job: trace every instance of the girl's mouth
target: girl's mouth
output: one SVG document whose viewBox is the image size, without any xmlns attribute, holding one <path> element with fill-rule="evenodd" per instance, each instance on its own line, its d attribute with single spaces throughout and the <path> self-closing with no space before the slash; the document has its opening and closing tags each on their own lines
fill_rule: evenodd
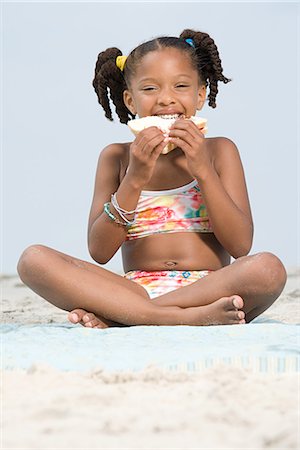
<svg viewBox="0 0 300 450">
<path fill-rule="evenodd" d="M 157 117 L 159 117 L 163 119 L 176 119 L 180 117 L 181 116 L 183 115 L 177 114 L 170 114 L 168 115 L 157 115 Z"/>
</svg>

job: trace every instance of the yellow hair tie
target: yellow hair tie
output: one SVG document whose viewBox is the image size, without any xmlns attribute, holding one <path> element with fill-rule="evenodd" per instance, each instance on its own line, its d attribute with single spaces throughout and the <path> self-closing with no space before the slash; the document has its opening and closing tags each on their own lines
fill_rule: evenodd
<svg viewBox="0 0 300 450">
<path fill-rule="evenodd" d="M 118 68 L 122 71 L 124 70 L 124 67 L 126 62 L 127 56 L 123 55 L 122 56 L 118 56 L 116 59 L 116 64 Z"/>
</svg>

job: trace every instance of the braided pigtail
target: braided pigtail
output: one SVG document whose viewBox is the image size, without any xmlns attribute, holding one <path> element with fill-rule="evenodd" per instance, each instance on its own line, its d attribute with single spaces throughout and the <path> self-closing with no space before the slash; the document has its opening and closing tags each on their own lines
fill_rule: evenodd
<svg viewBox="0 0 300 450">
<path fill-rule="evenodd" d="M 122 55 L 122 53 L 118 48 L 112 47 L 100 53 L 96 62 L 94 78 L 92 83 L 97 96 L 99 104 L 102 106 L 105 112 L 105 117 L 112 121 L 113 121 L 111 108 L 110 107 L 110 98 L 115 106 L 115 109 L 121 123 L 127 123 L 129 119 L 135 117 L 128 109 L 125 104 L 123 98 L 123 93 L 125 89 L 127 89 L 126 83 L 122 72 L 116 65 L 116 58 Z"/>
<path fill-rule="evenodd" d="M 186 29 L 181 33 L 180 38 L 185 39 L 189 38 L 194 40 L 195 50 L 197 58 L 197 62 L 198 70 L 207 88 L 209 85 L 209 95 L 208 93 L 209 104 L 212 108 L 216 108 L 216 98 L 218 91 L 218 82 L 221 81 L 226 84 L 232 80 L 224 76 L 221 61 L 217 47 L 214 41 L 207 33 L 194 31 L 195 30 Z"/>
</svg>

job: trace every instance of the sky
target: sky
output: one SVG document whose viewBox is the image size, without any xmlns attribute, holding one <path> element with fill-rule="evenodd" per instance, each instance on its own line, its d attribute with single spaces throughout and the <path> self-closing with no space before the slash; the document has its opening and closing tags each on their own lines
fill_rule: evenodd
<svg viewBox="0 0 300 450">
<path fill-rule="evenodd" d="M 97 161 L 101 150 L 111 142 L 129 142 L 134 139 L 127 126 L 119 123 L 114 112 L 114 123 L 106 119 L 92 87 L 95 63 L 99 53 L 109 47 L 118 47 L 125 55 L 142 42 L 164 35 L 177 36 L 186 28 L 207 32 L 215 41 L 218 47 L 225 76 L 234 80 L 227 84 L 220 83 L 216 110 L 206 104 L 199 115 L 208 119 L 208 137 L 225 136 L 234 141 L 239 150 L 244 168 L 255 226 L 254 241 L 250 254 L 266 250 L 276 254 L 289 269 L 299 264 L 299 242 L 296 237 L 299 227 L 299 161 L 296 156 L 299 145 L 299 67 L 297 63 L 299 52 L 299 6 L 293 2 L 117 2 L 7 2 L 2 4 L 2 30 L 3 42 L 1 50 L 2 74 L 1 98 L 2 122 L 1 130 L 2 190 L 1 273 L 16 274 L 16 265 L 23 250 L 31 244 L 43 244 L 70 255 L 92 262 L 87 246 L 87 224 L 92 199 Z M 116 272 L 122 272 L 121 250 L 103 267 Z"/>
</svg>

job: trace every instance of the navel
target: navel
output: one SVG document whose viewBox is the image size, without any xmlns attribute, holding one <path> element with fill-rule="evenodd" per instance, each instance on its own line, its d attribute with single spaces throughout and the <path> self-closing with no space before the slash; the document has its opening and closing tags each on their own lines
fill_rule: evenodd
<svg viewBox="0 0 300 450">
<path fill-rule="evenodd" d="M 164 264 L 168 267 L 175 267 L 178 263 L 174 261 L 166 261 Z"/>
</svg>

